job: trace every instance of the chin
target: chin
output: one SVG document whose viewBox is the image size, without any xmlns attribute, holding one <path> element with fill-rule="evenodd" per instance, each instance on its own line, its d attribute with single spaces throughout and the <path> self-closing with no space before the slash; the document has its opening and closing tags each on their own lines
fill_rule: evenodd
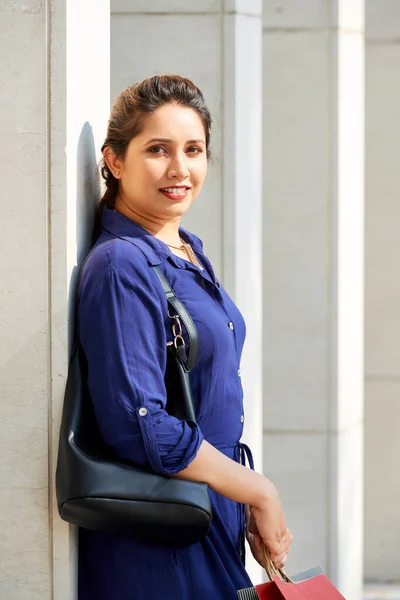
<svg viewBox="0 0 400 600">
<path fill-rule="evenodd" d="M 189 200 L 189 202 L 186 198 L 185 200 L 179 203 L 170 204 L 167 208 L 166 212 L 169 216 L 173 217 L 177 217 L 182 216 L 188 211 L 193 201 L 194 200 Z"/>
</svg>

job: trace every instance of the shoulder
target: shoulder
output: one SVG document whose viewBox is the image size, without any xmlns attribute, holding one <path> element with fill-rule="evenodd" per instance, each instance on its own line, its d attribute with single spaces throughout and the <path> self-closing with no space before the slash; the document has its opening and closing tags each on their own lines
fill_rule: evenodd
<svg viewBox="0 0 400 600">
<path fill-rule="evenodd" d="M 120 238 L 114 238 L 102 241 L 94 246 L 88 255 L 86 259 L 82 270 L 82 274 L 93 271 L 104 273 L 108 273 L 112 271 L 120 271 L 129 270 L 133 267 L 139 268 L 145 268 L 148 264 L 146 257 L 137 246 L 127 241 Z"/>
<path fill-rule="evenodd" d="M 118 282 L 119 284 L 128 286 L 133 288 L 142 287 L 153 288 L 156 280 L 156 276 L 144 253 L 134 244 L 119 238 L 113 238 L 99 243 L 91 250 L 83 265 L 79 287 L 79 291 L 80 295 L 88 290 L 94 291 L 106 285 L 108 287 L 110 281 Z"/>
</svg>

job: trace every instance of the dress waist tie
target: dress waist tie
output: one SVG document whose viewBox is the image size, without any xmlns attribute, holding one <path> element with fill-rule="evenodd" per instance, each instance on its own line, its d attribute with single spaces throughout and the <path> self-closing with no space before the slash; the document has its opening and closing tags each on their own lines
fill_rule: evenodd
<svg viewBox="0 0 400 600">
<path fill-rule="evenodd" d="M 236 462 L 244 466 L 248 465 L 251 470 L 254 470 L 254 459 L 251 450 L 248 445 L 238 441 L 236 444 L 226 445 L 220 445 L 216 446 L 218 450 L 229 449 L 233 449 L 234 453 L 233 457 Z M 245 565 L 245 551 L 246 529 L 246 505 L 239 503 L 240 533 L 239 548 L 239 552 L 241 560 Z"/>
</svg>

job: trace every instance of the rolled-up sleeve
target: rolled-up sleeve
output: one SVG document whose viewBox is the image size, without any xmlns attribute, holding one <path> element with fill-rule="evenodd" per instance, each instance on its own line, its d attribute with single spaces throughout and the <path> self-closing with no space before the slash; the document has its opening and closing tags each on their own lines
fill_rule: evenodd
<svg viewBox="0 0 400 600">
<path fill-rule="evenodd" d="M 108 265 L 103 275 L 97 271 L 93 277 L 88 266 L 82 276 L 79 295 L 79 336 L 88 364 L 88 385 L 98 425 L 104 441 L 123 458 L 138 464 L 149 463 L 154 471 L 161 474 L 172 475 L 186 468 L 195 457 L 203 440 L 202 434 L 197 424 L 191 421 L 182 421 L 168 414 L 165 409 L 167 399 L 164 378 L 166 359 L 166 331 L 165 327 L 166 303 L 156 288 L 158 281 L 154 281 L 155 275 L 148 265 L 118 269 Z"/>
</svg>

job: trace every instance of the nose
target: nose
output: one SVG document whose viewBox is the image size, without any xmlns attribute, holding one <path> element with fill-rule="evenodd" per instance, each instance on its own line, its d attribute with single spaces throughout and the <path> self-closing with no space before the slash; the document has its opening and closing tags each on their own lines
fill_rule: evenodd
<svg viewBox="0 0 400 600">
<path fill-rule="evenodd" d="M 171 160 L 168 171 L 168 178 L 175 179 L 182 180 L 189 176 L 189 170 L 187 164 L 185 155 L 179 153 L 174 156 Z"/>
</svg>

